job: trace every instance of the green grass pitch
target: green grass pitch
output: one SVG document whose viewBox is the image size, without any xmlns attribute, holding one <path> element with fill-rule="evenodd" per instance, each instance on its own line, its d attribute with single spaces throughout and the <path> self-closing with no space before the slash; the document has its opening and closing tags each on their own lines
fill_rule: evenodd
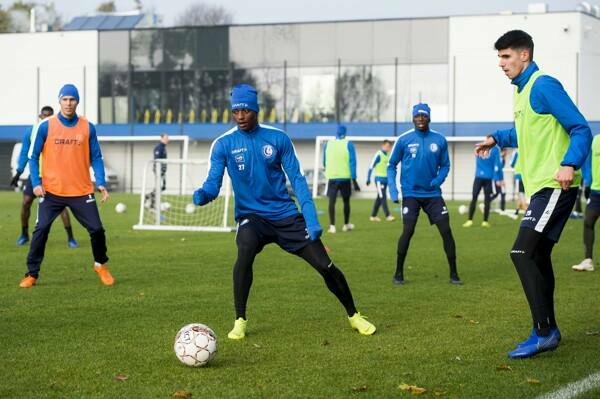
<svg viewBox="0 0 600 399">
<path fill-rule="evenodd" d="M 101 211 L 107 234 L 111 270 L 116 279 L 115 287 L 103 287 L 92 269 L 90 244 L 84 230 L 74 222 L 81 249 L 68 249 L 61 221 L 54 222 L 38 286 L 31 289 L 18 289 L 28 247 L 17 248 L 14 244 L 19 232 L 20 194 L 4 191 L 0 196 L 0 398 L 171 398 L 177 391 L 191 393 L 193 398 L 412 398 L 412 394 L 398 388 L 403 383 L 428 389 L 421 397 L 474 398 L 533 398 L 600 370 L 600 326 L 600 272 L 576 274 L 569 269 L 582 258 L 582 220 L 569 220 L 553 258 L 557 282 L 556 307 L 563 340 L 558 350 L 529 360 L 510 361 L 505 353 L 530 332 L 529 310 L 508 253 L 519 224 L 503 216 L 491 216 L 492 229 L 480 229 L 481 213 L 477 213 L 473 229 L 461 228 L 466 216 L 457 215 L 458 202 L 450 204 L 452 226 L 457 243 L 459 272 L 466 285 L 449 286 L 447 266 L 437 229 L 430 227 L 422 213 L 406 263 L 406 286 L 392 286 L 396 244 L 402 222 L 368 222 L 371 200 L 352 201 L 354 232 L 323 235 L 335 263 L 345 272 L 360 311 L 376 324 L 378 332 L 369 338 L 351 331 L 342 308 L 326 288 L 319 275 L 300 260 L 271 244 L 257 257 L 248 315 L 248 338 L 236 343 L 225 338 L 234 320 L 231 287 L 232 266 L 236 253 L 233 234 L 133 231 L 138 205 L 138 196 L 114 194 Z M 219 353 L 208 367 L 196 369 L 182 366 L 173 354 L 173 339 L 180 326 L 196 321 L 212 326 L 219 338 Z M 118 215 L 113 208 L 118 201 L 128 204 L 128 212 Z M 600 393 L 597 389 L 581 397 L 598 398 Z M 325 209 L 325 201 L 318 200 L 317 207 Z M 320 215 L 323 226 L 327 226 L 325 214 Z"/>
</svg>

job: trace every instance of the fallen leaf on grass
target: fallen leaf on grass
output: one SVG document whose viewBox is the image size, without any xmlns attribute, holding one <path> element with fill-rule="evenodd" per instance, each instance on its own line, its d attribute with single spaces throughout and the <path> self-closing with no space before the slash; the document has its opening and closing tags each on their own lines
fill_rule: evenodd
<svg viewBox="0 0 600 399">
<path fill-rule="evenodd" d="M 368 389 L 367 385 L 362 385 L 364 386 L 352 387 L 352 391 L 357 392 L 363 392 L 368 390 Z"/>
<path fill-rule="evenodd" d="M 527 378 L 526 382 L 533 385 L 534 384 L 540 384 L 540 380 L 531 378 Z"/>
<path fill-rule="evenodd" d="M 114 378 L 119 381 L 124 381 L 128 380 L 129 377 L 127 375 L 120 373 L 116 375 L 115 376 Z"/>
<path fill-rule="evenodd" d="M 419 387 L 415 385 L 410 385 L 405 383 L 401 383 L 398 388 L 403 391 L 407 391 L 414 395 L 420 395 L 426 392 L 427 391 L 425 388 Z"/>
<path fill-rule="evenodd" d="M 460 356 L 456 356 L 454 359 L 454 360 L 459 361 L 461 361 L 462 360 Z"/>
<path fill-rule="evenodd" d="M 435 397 L 439 397 L 444 396 L 448 393 L 444 391 L 434 391 L 433 394 Z"/>
<path fill-rule="evenodd" d="M 596 336 L 600 334 L 600 332 L 598 331 L 588 331 L 587 330 L 586 335 L 591 336 Z"/>
<path fill-rule="evenodd" d="M 469 323 L 474 324 L 479 324 L 480 322 L 475 320 L 471 320 L 473 319 L 469 320 Z"/>
<path fill-rule="evenodd" d="M 254 347 L 259 349 L 263 347 L 262 346 L 258 344 L 254 343 L 253 345 Z"/>
<path fill-rule="evenodd" d="M 458 319 L 463 318 L 463 316 L 458 314 L 457 314 L 452 317 L 456 318 L 460 318 Z"/>
<path fill-rule="evenodd" d="M 500 365 L 499 364 L 496 368 L 496 370 L 501 371 L 512 371 L 512 370 L 511 366 L 504 364 Z"/>
<path fill-rule="evenodd" d="M 192 398 L 192 393 L 187 391 L 180 390 L 175 392 L 174 391 L 173 398 L 182 399 L 188 399 Z"/>
<path fill-rule="evenodd" d="M 322 341 L 321 345 L 323 346 L 327 346 L 329 345 L 329 341 L 327 340 L 323 340 L 325 341 Z"/>
</svg>

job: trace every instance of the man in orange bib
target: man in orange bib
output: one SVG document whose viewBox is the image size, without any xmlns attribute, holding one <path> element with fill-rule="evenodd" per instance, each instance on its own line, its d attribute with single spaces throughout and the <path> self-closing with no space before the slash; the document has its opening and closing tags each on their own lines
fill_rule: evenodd
<svg viewBox="0 0 600 399">
<path fill-rule="evenodd" d="M 76 114 L 76 109 L 79 102 L 78 88 L 71 84 L 65 84 L 59 93 L 60 112 L 40 123 L 33 131 L 29 153 L 30 172 L 34 194 L 39 198 L 38 219 L 33 234 L 29 253 L 27 259 L 27 273 L 20 283 L 20 287 L 29 288 L 36 284 L 44 255 L 46 242 L 52 223 L 65 207 L 69 207 L 74 216 L 89 231 L 96 270 L 103 284 L 110 286 L 115 282 L 105 264 L 108 261 L 105 234 L 96 204 L 94 189 L 89 170 L 91 165 L 95 175 L 97 187 L 102 195 L 101 201 L 105 202 L 109 196 L 105 184 L 105 174 L 103 160 L 94 125 L 85 118 Z"/>
</svg>

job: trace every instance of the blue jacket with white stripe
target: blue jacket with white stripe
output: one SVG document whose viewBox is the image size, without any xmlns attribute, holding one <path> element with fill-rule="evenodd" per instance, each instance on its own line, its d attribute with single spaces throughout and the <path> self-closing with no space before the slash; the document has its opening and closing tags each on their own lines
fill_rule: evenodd
<svg viewBox="0 0 600 399">
<path fill-rule="evenodd" d="M 264 124 L 258 124 L 254 130 L 247 132 L 235 127 L 219 137 L 213 142 L 210 151 L 210 163 L 207 179 L 195 195 L 194 201 L 199 205 L 203 205 L 215 199 L 219 193 L 225 168 L 231 180 L 235 196 L 235 216 L 236 222 L 242 215 L 255 214 L 269 220 L 279 220 L 297 214 L 298 208 L 286 189 L 286 175 L 290 182 L 302 210 L 309 232 L 320 229 L 315 206 L 292 142 L 288 135 L 283 131 Z"/>
<path fill-rule="evenodd" d="M 475 177 L 480 179 L 497 180 L 495 181 L 503 180 L 503 176 L 502 169 L 503 168 L 500 156 L 500 150 L 498 146 L 496 146 L 491 149 L 489 156 L 485 159 L 478 156 L 476 156 L 476 168 Z"/>
<path fill-rule="evenodd" d="M 397 166 L 401 161 L 401 181 L 402 197 L 410 197 L 425 198 L 441 196 L 441 186 L 449 172 L 450 164 L 447 141 L 443 135 L 433 130 L 423 131 L 412 129 L 399 136 L 392 150 L 388 165 L 388 184 L 391 200 L 398 201 L 398 190 L 396 182 Z"/>
<path fill-rule="evenodd" d="M 22 146 L 19 155 L 17 168 L 17 172 L 21 174 L 23 173 L 29 159 L 28 154 L 31 142 L 31 136 L 33 127 L 29 127 L 31 128 L 27 128 L 22 140 Z"/>
</svg>

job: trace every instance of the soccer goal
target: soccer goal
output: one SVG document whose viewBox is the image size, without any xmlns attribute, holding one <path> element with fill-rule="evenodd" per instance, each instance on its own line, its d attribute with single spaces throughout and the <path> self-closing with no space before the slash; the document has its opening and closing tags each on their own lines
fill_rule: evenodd
<svg viewBox="0 0 600 399">
<path fill-rule="evenodd" d="M 145 166 L 143 173 L 142 187 L 140 195 L 140 207 L 139 222 L 132 227 L 137 230 L 193 231 L 216 232 L 232 232 L 235 228 L 231 200 L 231 187 L 229 177 L 225 175 L 219 196 L 213 201 L 207 205 L 200 207 L 194 205 L 192 199 L 193 193 L 199 186 L 207 175 L 209 165 L 208 161 L 202 160 L 168 159 L 149 160 Z"/>
</svg>

